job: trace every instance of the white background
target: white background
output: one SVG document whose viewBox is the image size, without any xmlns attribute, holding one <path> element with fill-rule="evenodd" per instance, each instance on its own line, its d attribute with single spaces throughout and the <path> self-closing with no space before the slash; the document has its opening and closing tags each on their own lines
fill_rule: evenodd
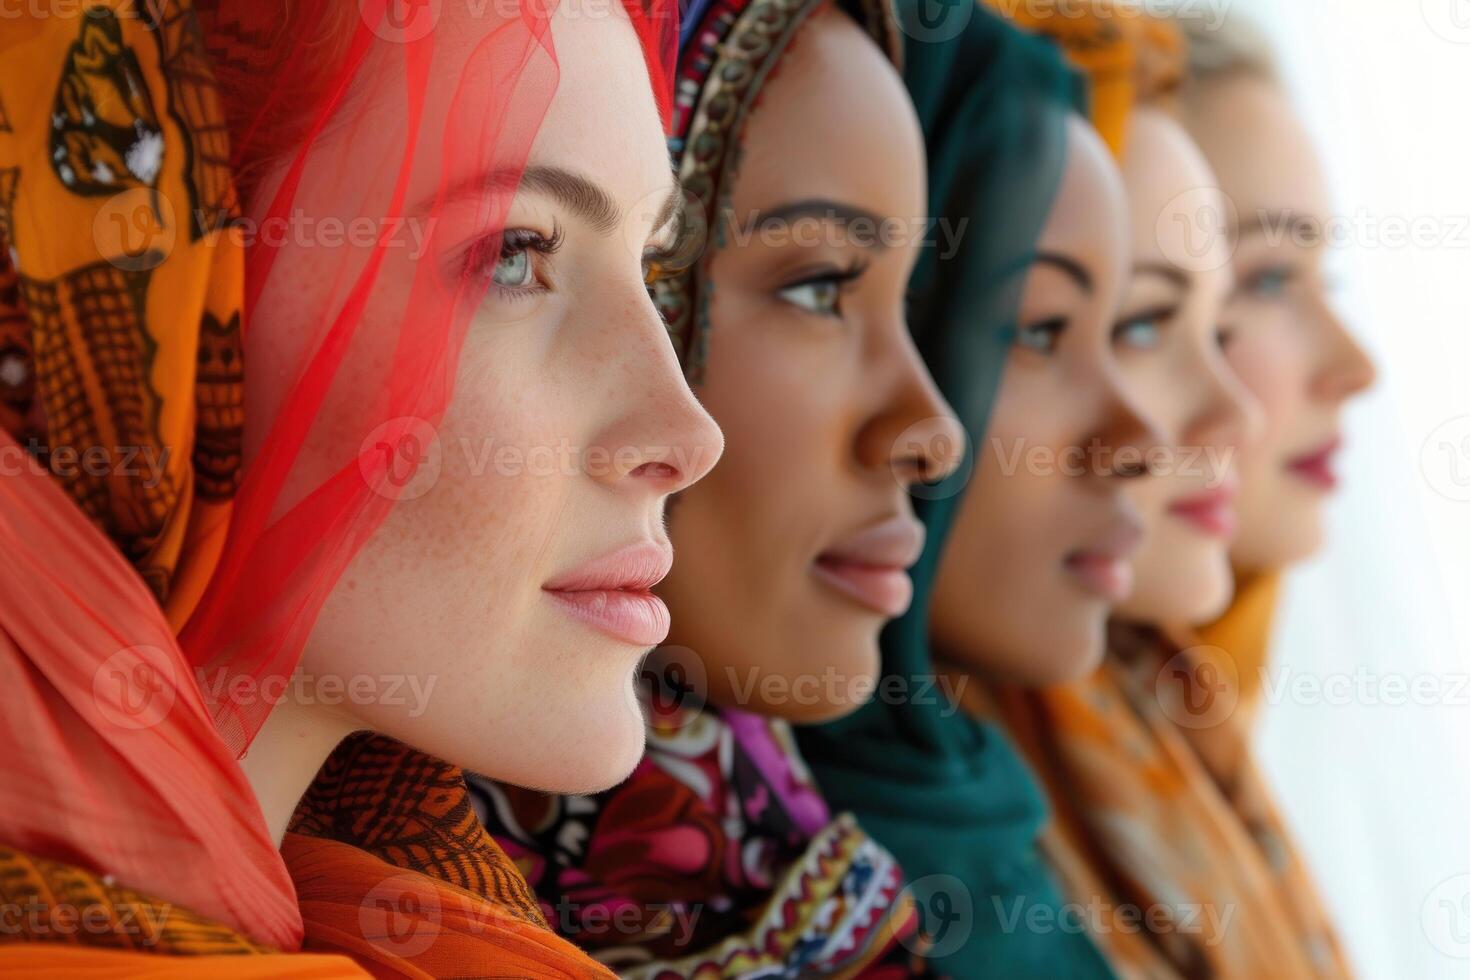
<svg viewBox="0 0 1470 980">
<path fill-rule="evenodd" d="M 1289 86 L 1319 142 L 1348 244 L 1333 251 L 1339 306 L 1379 361 L 1381 383 L 1348 414 L 1345 486 L 1332 510 L 1332 542 L 1322 555 L 1290 576 L 1277 636 L 1273 682 L 1333 677 L 1347 698 L 1280 697 L 1264 713 L 1260 744 L 1264 763 L 1362 977 L 1389 978 L 1470 977 L 1470 439 L 1470 236 L 1470 0 L 1194 0 L 1194 7 L 1249 15 L 1275 38 Z M 1419 221 L 1419 242 L 1388 242 L 1391 226 Z M 1421 685 L 1417 705 L 1389 677 Z"/>
</svg>

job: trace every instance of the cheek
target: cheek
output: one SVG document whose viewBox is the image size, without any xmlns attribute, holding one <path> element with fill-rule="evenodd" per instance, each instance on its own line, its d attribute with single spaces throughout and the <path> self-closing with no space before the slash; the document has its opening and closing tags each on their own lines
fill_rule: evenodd
<svg viewBox="0 0 1470 980">
<path fill-rule="evenodd" d="M 1270 445 L 1289 433 L 1306 398 L 1309 381 L 1304 353 L 1289 337 L 1289 324 L 1263 324 L 1253 327 L 1251 336 L 1244 336 L 1227 348 L 1227 361 L 1245 386 L 1258 401 L 1262 410 L 1264 426 L 1260 440 L 1262 446 Z"/>
</svg>

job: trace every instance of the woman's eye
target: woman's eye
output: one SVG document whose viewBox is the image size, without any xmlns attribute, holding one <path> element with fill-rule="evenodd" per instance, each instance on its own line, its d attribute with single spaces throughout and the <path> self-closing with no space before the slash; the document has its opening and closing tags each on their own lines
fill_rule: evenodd
<svg viewBox="0 0 1470 980">
<path fill-rule="evenodd" d="M 1279 267 L 1258 272 L 1248 280 L 1247 287 L 1251 293 L 1264 298 L 1278 298 L 1284 294 L 1295 278 L 1294 271 L 1286 267 Z"/>
<path fill-rule="evenodd" d="M 1113 339 L 1115 344 L 1139 350 L 1153 349 L 1158 346 L 1160 331 L 1158 323 L 1152 319 L 1132 319 L 1119 324 L 1114 328 Z"/>
<path fill-rule="evenodd" d="M 778 290 L 778 295 L 785 301 L 814 314 L 836 318 L 841 316 L 840 301 L 842 290 L 841 283 L 834 279 L 819 279 L 791 285 Z"/>
<path fill-rule="evenodd" d="M 1020 327 L 1016 335 L 1015 342 L 1017 346 L 1045 354 L 1051 354 L 1056 350 L 1062 335 L 1067 327 L 1067 321 L 1063 316 Z"/>
<path fill-rule="evenodd" d="M 492 272 L 491 278 L 494 283 L 502 287 L 512 289 L 526 289 L 534 283 L 533 270 L 529 252 L 524 249 L 514 251 L 503 250 Z"/>
</svg>

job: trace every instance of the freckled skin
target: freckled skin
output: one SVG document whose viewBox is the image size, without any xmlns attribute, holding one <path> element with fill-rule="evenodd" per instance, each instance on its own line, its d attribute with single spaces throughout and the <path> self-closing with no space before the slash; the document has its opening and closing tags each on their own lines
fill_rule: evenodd
<svg viewBox="0 0 1470 980">
<path fill-rule="evenodd" d="M 666 498 L 701 477 L 720 453 L 720 433 L 689 390 L 643 282 L 642 244 L 657 245 L 651 212 L 637 203 L 673 187 L 662 132 L 637 39 L 624 16 L 589 18 L 557 13 L 552 30 L 560 82 L 537 130 L 528 165 L 562 167 L 592 180 L 612 198 L 623 224 L 611 234 L 598 229 L 550 195 L 521 189 L 510 203 L 505 228 L 565 235 L 557 251 L 534 260 L 545 291 L 531 299 L 479 282 L 457 366 L 455 392 L 437 432 L 441 471 L 425 494 L 400 501 L 346 570 L 315 625 L 299 671 L 307 674 L 416 679 L 433 692 L 425 705 L 376 703 L 337 708 L 289 706 L 273 715 L 329 730 L 374 729 L 449 761 L 507 782 L 559 792 L 599 791 L 625 777 L 643 751 L 643 722 L 628 693 L 643 649 L 613 639 L 572 618 L 541 586 L 627 545 L 665 539 L 662 521 Z M 324 477 L 315 459 L 339 459 L 347 421 L 372 410 L 374 392 L 351 390 L 354 373 L 392 348 L 373 337 L 396 338 L 404 313 L 450 315 L 432 305 L 464 281 L 449 271 L 484 232 L 473 201 L 443 208 L 424 257 L 388 249 L 355 349 L 310 441 L 298 485 L 310 488 Z M 367 255 L 287 246 L 257 308 L 249 353 L 256 405 L 274 405 L 302 355 L 295 324 L 321 322 L 342 298 L 332 291 Z M 373 99 L 394 86 L 371 81 L 348 105 L 354 119 L 330 132 L 304 176 L 296 202 L 310 213 L 348 211 L 370 198 L 350 182 L 365 151 L 388 151 L 402 135 Z M 449 111 L 474 88 L 483 24 L 451 22 L 464 12 L 445 7 L 426 109 L 426 132 L 444 132 Z M 406 199 L 432 194 L 446 165 L 450 181 L 477 176 L 486 161 L 458 152 L 463 126 L 448 141 L 423 140 Z M 498 463 L 497 452 L 516 449 L 524 460 L 564 444 L 583 450 L 632 448 L 623 466 L 593 473 L 575 464 L 535 472 Z M 409 292 L 424 262 L 445 270 L 441 296 Z M 657 447 L 673 447 L 682 468 L 638 468 L 662 458 Z"/>
<path fill-rule="evenodd" d="M 681 495 L 669 518 L 677 556 L 673 573 L 659 589 L 674 615 L 670 643 L 691 650 L 701 661 L 714 702 L 805 722 L 834 718 L 858 708 L 878 667 L 877 636 L 886 619 L 815 577 L 815 558 L 845 537 L 887 518 L 912 513 L 904 485 L 913 478 L 893 460 L 900 434 L 915 426 L 921 439 L 958 438 L 955 422 L 912 345 L 903 314 L 903 296 L 917 253 L 917 237 L 880 252 L 862 248 L 837 223 L 790 224 L 788 235 L 758 236 L 718 251 L 710 263 L 712 294 L 707 365 L 697 395 L 726 433 L 726 454 L 707 479 Z M 737 227 L 786 204 L 816 197 L 907 220 L 926 214 L 922 135 L 901 79 L 872 41 L 841 12 L 826 10 L 804 26 L 748 118 L 731 202 Z M 839 318 L 817 314 L 784 300 L 779 292 L 813 266 L 847 269 L 866 262 L 866 272 L 842 291 Z"/>
<path fill-rule="evenodd" d="M 1374 366 L 1331 306 L 1323 271 L 1325 247 L 1297 234 L 1283 233 L 1278 242 L 1260 233 L 1241 235 L 1232 260 L 1237 286 L 1221 318 L 1228 331 L 1226 357 L 1235 373 L 1260 403 L 1265 425 L 1241 461 L 1240 529 L 1230 554 L 1238 571 L 1273 570 L 1305 558 L 1321 547 L 1324 505 L 1329 496 L 1286 470 L 1288 460 L 1316 450 L 1341 430 L 1343 404 L 1373 384 Z M 1332 215 L 1322 168 L 1304 127 L 1283 92 L 1273 83 L 1247 76 L 1232 76 L 1203 85 L 1186 106 L 1185 120 L 1242 221 L 1266 212 L 1322 222 Z M 1283 289 L 1268 285 L 1275 269 L 1292 272 Z"/>
</svg>

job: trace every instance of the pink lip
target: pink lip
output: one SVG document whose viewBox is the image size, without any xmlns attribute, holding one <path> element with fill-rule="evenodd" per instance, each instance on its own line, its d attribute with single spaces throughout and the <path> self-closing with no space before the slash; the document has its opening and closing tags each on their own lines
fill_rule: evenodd
<svg viewBox="0 0 1470 980">
<path fill-rule="evenodd" d="M 1335 437 L 1321 447 L 1314 451 L 1289 459 L 1286 465 L 1287 470 L 1307 482 L 1323 490 L 1331 491 L 1339 485 L 1339 479 L 1333 468 L 1333 458 L 1341 446 L 1341 438 Z"/>
<path fill-rule="evenodd" d="M 1064 559 L 1064 566 L 1086 590 L 1109 602 L 1116 603 L 1126 599 L 1133 589 L 1134 573 L 1131 558 L 1142 542 L 1143 530 L 1138 518 L 1130 512 L 1121 512 L 1113 526 L 1093 544 L 1070 552 Z"/>
<path fill-rule="evenodd" d="M 1204 534 L 1223 538 L 1232 536 L 1236 530 L 1237 518 L 1233 503 L 1236 493 L 1236 487 L 1233 482 L 1228 482 L 1217 488 L 1177 499 L 1168 507 L 1168 512 L 1180 518 Z"/>
<path fill-rule="evenodd" d="M 900 617 L 907 609 L 912 599 L 913 587 L 907 571 L 918 559 L 923 550 L 925 535 L 924 526 L 911 517 L 901 515 L 870 526 L 850 536 L 818 555 L 813 565 L 813 571 L 818 578 L 848 598 L 887 618 Z"/>
<path fill-rule="evenodd" d="M 672 550 L 667 544 L 642 543 L 623 548 L 597 559 L 544 585 L 543 590 L 555 600 L 572 616 L 613 638 L 638 647 L 652 647 L 666 639 L 670 626 L 670 614 L 664 602 L 650 590 L 667 575 L 672 563 Z"/>
</svg>

